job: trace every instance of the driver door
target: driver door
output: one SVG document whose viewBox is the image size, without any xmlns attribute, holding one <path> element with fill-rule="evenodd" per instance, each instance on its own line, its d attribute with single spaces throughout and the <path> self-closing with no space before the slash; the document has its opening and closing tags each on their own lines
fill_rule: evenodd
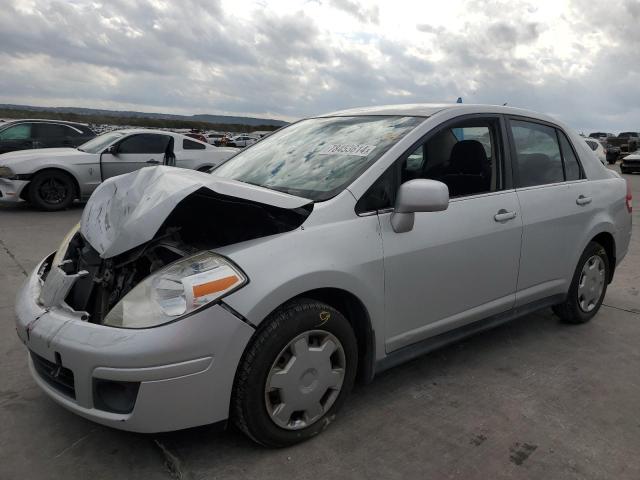
<svg viewBox="0 0 640 480">
<path fill-rule="evenodd" d="M 481 319 L 510 310 L 514 305 L 520 254 L 522 223 L 519 204 L 515 191 L 505 181 L 503 132 L 500 117 L 474 117 L 468 120 L 455 121 L 426 137 L 426 141 L 400 159 L 397 185 L 413 179 L 426 178 L 441 181 L 449 187 L 450 203 L 446 211 L 416 213 L 413 229 L 397 234 L 391 226 L 391 212 L 379 213 L 384 249 L 386 331 L 386 348 L 389 352 Z"/>
<path fill-rule="evenodd" d="M 153 133 L 142 133 L 130 135 L 116 144 L 114 153 L 103 153 L 101 157 L 101 167 L 103 180 L 115 176 L 127 173 L 149 166 L 159 165 L 163 164 L 170 144 L 171 136 Z"/>
</svg>

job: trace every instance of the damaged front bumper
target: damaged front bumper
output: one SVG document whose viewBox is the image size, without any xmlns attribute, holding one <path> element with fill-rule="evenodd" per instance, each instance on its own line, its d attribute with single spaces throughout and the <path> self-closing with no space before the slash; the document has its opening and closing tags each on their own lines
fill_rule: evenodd
<svg viewBox="0 0 640 480">
<path fill-rule="evenodd" d="M 17 180 L 4 178 L 0 178 L 0 203 L 18 203 L 23 201 L 21 196 L 24 189 L 30 181 L 28 180 Z"/>
<path fill-rule="evenodd" d="M 175 322 L 157 327 L 137 330 L 116 328 L 87 322 L 85 313 L 74 311 L 63 300 L 51 307 L 43 307 L 40 299 L 52 292 L 43 292 L 43 283 L 39 276 L 43 263 L 52 261 L 53 253 L 31 273 L 18 295 L 16 307 L 16 327 L 18 335 L 29 350 L 29 365 L 34 380 L 52 399 L 66 408 L 93 421 L 120 429 L 146 433 L 176 430 L 225 420 L 228 416 L 230 398 L 237 365 L 254 329 L 219 304 L 202 309 Z"/>
</svg>

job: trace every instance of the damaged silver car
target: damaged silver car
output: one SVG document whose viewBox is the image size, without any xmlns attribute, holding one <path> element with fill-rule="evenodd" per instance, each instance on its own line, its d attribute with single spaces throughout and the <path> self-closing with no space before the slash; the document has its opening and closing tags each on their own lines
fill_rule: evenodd
<svg viewBox="0 0 640 480">
<path fill-rule="evenodd" d="M 287 446 L 316 435 L 332 423 L 357 379 L 370 382 L 375 374 L 447 343 L 548 306 L 564 321 L 582 324 L 596 315 L 616 267 L 627 253 L 631 229 L 631 196 L 622 178 L 602 166 L 577 134 L 546 116 L 507 107 L 460 105 L 408 105 L 351 110 L 299 121 L 243 151 L 210 174 L 158 166 L 109 179 L 95 189 L 78 224 L 29 277 L 17 300 L 17 332 L 29 351 L 29 365 L 35 381 L 53 400 L 88 419 L 117 428 L 141 432 L 171 431 L 230 419 L 250 437 L 267 446 Z"/>
</svg>

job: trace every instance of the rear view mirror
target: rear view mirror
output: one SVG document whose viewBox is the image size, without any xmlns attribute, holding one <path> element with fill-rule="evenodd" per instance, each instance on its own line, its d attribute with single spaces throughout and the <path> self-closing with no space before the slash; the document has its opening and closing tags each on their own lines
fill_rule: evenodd
<svg viewBox="0 0 640 480">
<path fill-rule="evenodd" d="M 110 154 L 116 156 L 118 152 L 118 148 L 117 145 L 111 145 L 105 149 L 103 153 Z"/>
<path fill-rule="evenodd" d="M 414 212 L 433 212 L 447 210 L 449 201 L 449 191 L 447 186 L 443 183 L 435 180 L 421 179 L 415 179 L 401 184 L 396 197 L 396 203 L 391 218 L 392 229 L 397 233 L 401 233 L 409 231 L 414 227 Z"/>
</svg>

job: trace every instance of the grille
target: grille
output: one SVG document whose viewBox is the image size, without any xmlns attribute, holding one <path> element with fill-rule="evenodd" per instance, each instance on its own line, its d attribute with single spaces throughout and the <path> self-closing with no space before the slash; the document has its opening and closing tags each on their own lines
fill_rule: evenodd
<svg viewBox="0 0 640 480">
<path fill-rule="evenodd" d="M 57 353 L 58 364 L 51 362 L 31 351 L 30 354 L 35 370 L 42 379 L 53 388 L 57 390 L 70 398 L 75 399 L 74 373 L 69 369 L 62 366 L 59 356 Z"/>
</svg>

